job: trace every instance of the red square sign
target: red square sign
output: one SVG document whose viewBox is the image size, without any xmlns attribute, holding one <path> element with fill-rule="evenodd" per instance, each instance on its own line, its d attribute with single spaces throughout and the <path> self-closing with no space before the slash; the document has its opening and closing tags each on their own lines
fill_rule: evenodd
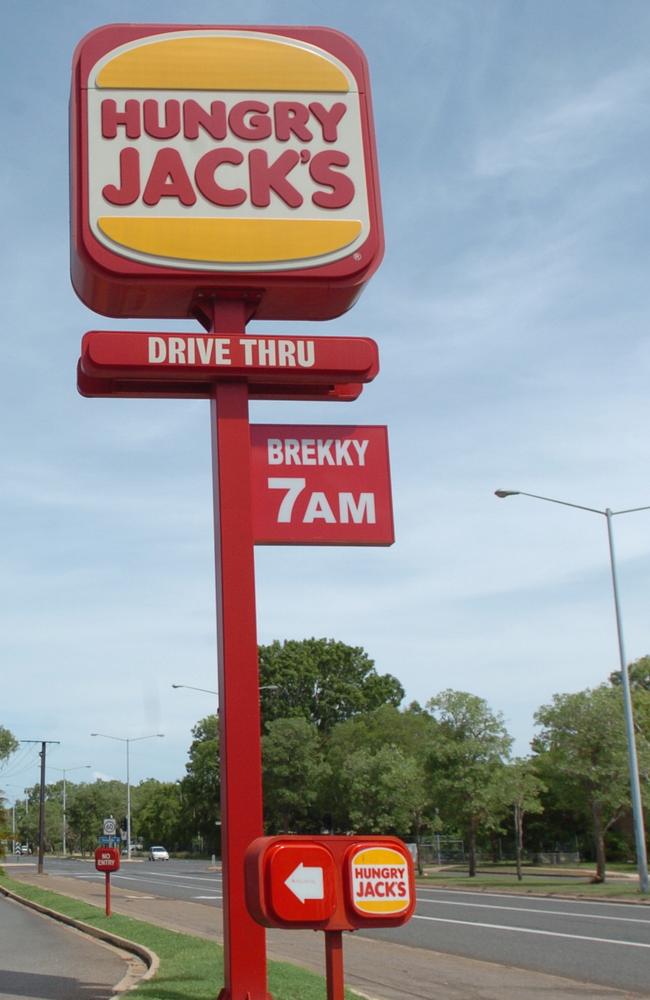
<svg viewBox="0 0 650 1000">
<path fill-rule="evenodd" d="M 119 870 L 120 866 L 120 854 L 118 848 L 104 847 L 100 847 L 95 850 L 95 866 L 98 871 L 110 872 Z"/>
<path fill-rule="evenodd" d="M 385 426 L 275 425 L 251 425 L 252 461 L 253 527 L 255 544 L 364 545 L 391 545 L 394 539 L 387 433 Z"/>
<path fill-rule="evenodd" d="M 89 307 L 108 316 L 187 317 L 198 299 L 224 293 L 245 298 L 258 319 L 327 319 L 341 314 L 351 306 L 382 259 L 383 240 L 367 65 L 363 53 L 350 38 L 332 29 L 312 27 L 116 24 L 97 28 L 84 38 L 75 52 L 71 101 L 72 197 L 72 279 L 76 292 Z"/>
<path fill-rule="evenodd" d="M 311 926 L 326 922 L 336 910 L 336 871 L 333 855 L 324 847 L 316 844 L 300 843 L 284 843 L 273 846 L 267 854 L 265 864 L 266 897 L 270 912 L 279 923 Z"/>
</svg>

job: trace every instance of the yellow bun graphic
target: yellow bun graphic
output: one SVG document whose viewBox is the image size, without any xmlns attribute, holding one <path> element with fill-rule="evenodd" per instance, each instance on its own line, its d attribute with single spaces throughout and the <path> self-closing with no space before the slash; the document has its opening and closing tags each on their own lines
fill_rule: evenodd
<svg viewBox="0 0 650 1000">
<path fill-rule="evenodd" d="M 345 247 L 354 241 L 361 231 L 361 222 L 357 220 L 302 220 L 222 218 L 132 218 L 103 217 L 98 220 L 100 230 L 114 243 L 152 256 L 202 262 L 237 263 L 288 262 L 324 255 Z"/>
<path fill-rule="evenodd" d="M 223 90 L 346 92 L 350 90 L 349 79 L 341 68 L 331 59 L 297 43 L 256 37 L 196 35 L 140 42 L 116 55 L 101 67 L 96 78 L 96 86 L 100 88 Z"/>
</svg>

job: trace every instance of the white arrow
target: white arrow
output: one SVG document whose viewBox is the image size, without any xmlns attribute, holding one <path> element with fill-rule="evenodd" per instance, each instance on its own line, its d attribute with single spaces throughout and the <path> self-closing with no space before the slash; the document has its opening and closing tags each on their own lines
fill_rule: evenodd
<svg viewBox="0 0 650 1000">
<path fill-rule="evenodd" d="M 301 862 L 288 877 L 284 882 L 288 889 L 303 903 L 308 899 L 324 899 L 323 868 L 319 867 L 305 867 Z"/>
</svg>

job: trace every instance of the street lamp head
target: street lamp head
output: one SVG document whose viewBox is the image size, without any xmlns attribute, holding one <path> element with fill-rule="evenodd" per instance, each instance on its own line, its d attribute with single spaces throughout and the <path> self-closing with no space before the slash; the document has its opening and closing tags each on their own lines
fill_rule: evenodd
<svg viewBox="0 0 650 1000">
<path fill-rule="evenodd" d="M 499 489 L 495 491 L 495 495 L 500 498 L 504 498 L 515 495 L 519 495 L 521 491 Z"/>
<path fill-rule="evenodd" d="M 172 689 L 180 689 L 182 688 L 216 695 L 218 691 L 211 689 L 206 689 L 199 687 L 184 684 L 172 683 Z"/>
</svg>

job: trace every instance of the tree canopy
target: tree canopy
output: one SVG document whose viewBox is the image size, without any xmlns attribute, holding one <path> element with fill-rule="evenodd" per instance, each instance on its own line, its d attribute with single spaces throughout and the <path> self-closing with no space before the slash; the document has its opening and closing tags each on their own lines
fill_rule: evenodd
<svg viewBox="0 0 650 1000">
<path fill-rule="evenodd" d="M 633 690 L 638 689 L 650 692 L 650 656 L 643 656 L 632 663 L 628 665 L 628 674 L 630 681 L 630 686 Z M 613 686 L 618 687 L 621 685 L 621 670 L 610 673 L 609 680 Z"/>
<path fill-rule="evenodd" d="M 562 780 L 556 784 L 556 793 L 566 805 L 590 818 L 592 824 L 597 867 L 596 878 L 602 882 L 605 878 L 605 834 L 629 806 L 630 796 L 628 761 L 622 701 L 619 691 L 604 684 L 596 688 L 569 694 L 556 694 L 550 704 L 540 707 L 534 719 L 543 728 L 533 744 L 537 754 L 547 756 L 542 765 L 544 771 L 552 770 Z M 650 754 L 646 743 L 638 749 L 641 768 L 650 768 Z"/>
<path fill-rule="evenodd" d="M 0 725 L 0 761 L 7 759 L 19 746 L 18 742 L 10 731 L 4 727 Z"/>
<path fill-rule="evenodd" d="M 189 759 L 186 765 L 186 774 L 181 783 L 181 791 L 185 821 L 188 827 L 210 853 L 216 852 L 220 838 L 219 833 L 220 758 L 219 745 L 219 728 L 217 716 L 213 714 L 200 720 L 192 730 L 193 739 L 188 752 Z"/>
<path fill-rule="evenodd" d="M 512 742 L 500 713 L 494 713 L 483 699 L 469 693 L 447 689 L 428 701 L 427 707 L 437 723 L 435 735 L 428 758 L 428 767 L 435 803 L 441 817 L 465 832 L 468 844 L 470 878 L 476 874 L 476 851 L 477 835 L 481 826 L 497 825 L 503 814 L 502 773 Z"/>
<path fill-rule="evenodd" d="M 282 717 L 301 717 L 314 724 L 320 733 L 328 733 L 338 723 L 374 709 L 384 704 L 399 705 L 404 696 L 404 690 L 398 680 L 390 674 L 378 674 L 372 661 L 361 647 L 353 647 L 331 639 L 312 639 L 277 641 L 259 648 L 260 685 L 263 691 L 262 708 L 263 720 L 265 724 Z"/>
</svg>

